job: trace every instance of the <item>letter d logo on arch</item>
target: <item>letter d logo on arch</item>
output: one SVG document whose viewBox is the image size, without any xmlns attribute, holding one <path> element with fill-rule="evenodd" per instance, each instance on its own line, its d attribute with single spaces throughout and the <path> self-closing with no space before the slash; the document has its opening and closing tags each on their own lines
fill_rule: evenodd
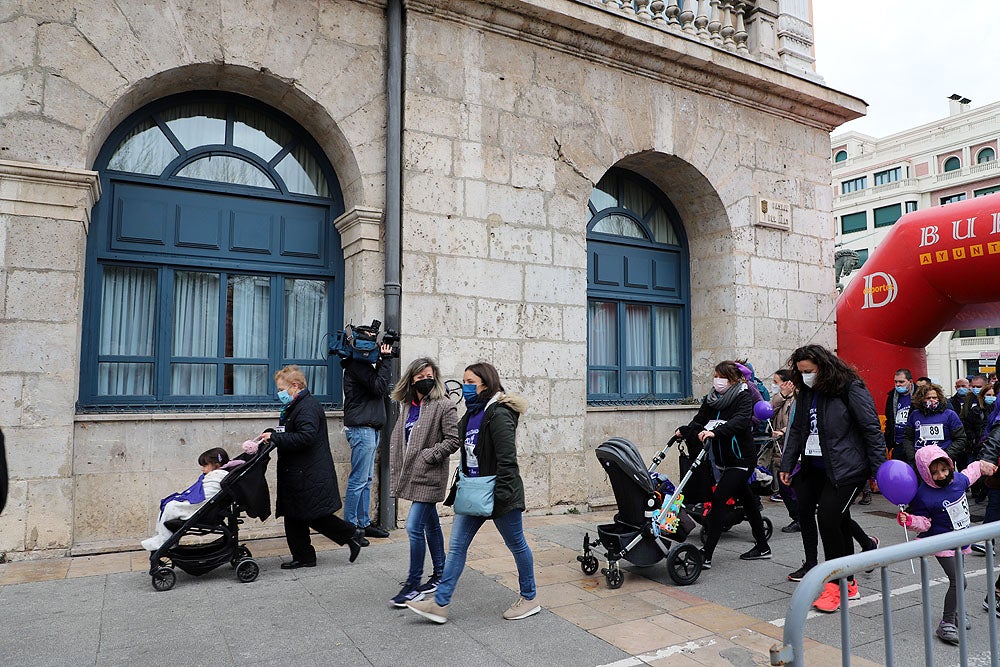
<svg viewBox="0 0 1000 667">
<path fill-rule="evenodd" d="M 882 272 L 875 272 L 863 277 L 865 286 L 863 291 L 864 299 L 862 309 L 883 307 L 895 300 L 898 294 L 898 286 L 894 277 L 888 273 Z"/>
</svg>

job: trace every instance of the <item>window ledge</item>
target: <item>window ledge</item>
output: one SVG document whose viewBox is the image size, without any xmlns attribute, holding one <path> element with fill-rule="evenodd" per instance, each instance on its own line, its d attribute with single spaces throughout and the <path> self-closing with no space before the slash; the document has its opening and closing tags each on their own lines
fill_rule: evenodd
<svg viewBox="0 0 1000 667">
<path fill-rule="evenodd" d="M 164 413 L 156 412 L 116 412 L 75 414 L 74 423 L 118 422 L 123 421 L 166 421 L 185 420 L 189 421 L 200 420 L 247 420 L 276 419 L 278 410 L 268 411 L 247 411 L 235 412 L 231 411 L 179 412 Z M 328 418 L 338 418 L 343 416 L 343 409 L 325 409 L 325 413 Z"/>
<path fill-rule="evenodd" d="M 625 403 L 624 401 L 619 404 L 608 404 L 588 405 L 586 411 L 588 412 L 612 412 L 635 411 L 668 411 L 691 410 L 697 410 L 701 402 L 689 403 L 655 404 Z"/>
</svg>

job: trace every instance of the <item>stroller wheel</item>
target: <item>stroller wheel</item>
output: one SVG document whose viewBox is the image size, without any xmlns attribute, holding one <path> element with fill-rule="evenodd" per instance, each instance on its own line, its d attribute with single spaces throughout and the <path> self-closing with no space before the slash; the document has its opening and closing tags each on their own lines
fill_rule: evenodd
<svg viewBox="0 0 1000 667">
<path fill-rule="evenodd" d="M 155 590 L 160 591 L 166 591 L 172 589 L 176 582 L 176 574 L 170 567 L 159 567 L 152 575 L 152 584 Z"/>
<path fill-rule="evenodd" d="M 607 569 L 606 578 L 607 585 L 609 589 L 618 589 L 623 585 L 624 579 L 624 573 L 617 567 Z"/>
<path fill-rule="evenodd" d="M 253 559 L 245 559 L 240 561 L 236 568 L 236 573 L 238 580 L 242 583 L 248 583 L 253 581 L 258 577 L 259 571 L 259 566 Z"/>
<path fill-rule="evenodd" d="M 578 556 L 578 560 L 580 561 L 583 573 L 587 575 L 592 575 L 597 572 L 599 565 L 598 558 L 592 555 L 588 555 L 586 556 Z"/>
<path fill-rule="evenodd" d="M 700 528 L 699 534 L 699 538 L 703 546 L 706 544 L 708 535 L 708 528 L 706 524 Z"/>
<path fill-rule="evenodd" d="M 230 563 L 232 568 L 235 569 L 241 560 L 253 557 L 250 551 L 249 548 L 244 545 L 240 545 L 237 549 Z"/>
<path fill-rule="evenodd" d="M 773 523 L 770 519 L 766 517 L 762 517 L 763 524 L 765 533 L 765 539 L 769 541 L 773 533 Z"/>
<path fill-rule="evenodd" d="M 668 573 L 675 583 L 682 586 L 693 584 L 698 578 L 702 570 L 702 555 L 699 549 L 690 543 L 680 543 L 674 545 L 669 551 L 666 559 L 667 563 Z"/>
</svg>

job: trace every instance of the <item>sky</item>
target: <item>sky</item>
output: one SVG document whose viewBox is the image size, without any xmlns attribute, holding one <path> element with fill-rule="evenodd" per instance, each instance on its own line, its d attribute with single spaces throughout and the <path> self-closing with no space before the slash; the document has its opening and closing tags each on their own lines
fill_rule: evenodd
<svg viewBox="0 0 1000 667">
<path fill-rule="evenodd" d="M 852 130 L 879 138 L 949 116 L 949 95 L 956 93 L 972 100 L 972 109 L 1000 100 L 1000 54 L 996 28 L 1000 22 L 1000 2 L 992 0 L 813 0 L 816 69 L 830 87 L 863 99 L 868 105 L 868 115 L 835 129 L 834 134 Z"/>
</svg>

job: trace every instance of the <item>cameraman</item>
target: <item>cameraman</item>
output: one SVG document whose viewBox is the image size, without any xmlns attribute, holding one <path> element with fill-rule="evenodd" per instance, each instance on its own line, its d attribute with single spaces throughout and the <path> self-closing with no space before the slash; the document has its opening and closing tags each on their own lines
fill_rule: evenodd
<svg viewBox="0 0 1000 667">
<path fill-rule="evenodd" d="M 371 525 L 370 514 L 370 493 L 375 455 L 379 443 L 380 431 L 386 421 L 386 398 L 392 385 L 388 360 L 393 351 L 391 345 L 381 344 L 379 360 L 374 364 L 353 358 L 342 359 L 344 397 L 344 421 L 346 438 L 351 448 L 351 468 L 345 496 L 344 519 L 357 527 L 357 541 L 365 547 L 369 544 L 366 537 L 386 538 L 389 532 L 378 525 Z"/>
</svg>

